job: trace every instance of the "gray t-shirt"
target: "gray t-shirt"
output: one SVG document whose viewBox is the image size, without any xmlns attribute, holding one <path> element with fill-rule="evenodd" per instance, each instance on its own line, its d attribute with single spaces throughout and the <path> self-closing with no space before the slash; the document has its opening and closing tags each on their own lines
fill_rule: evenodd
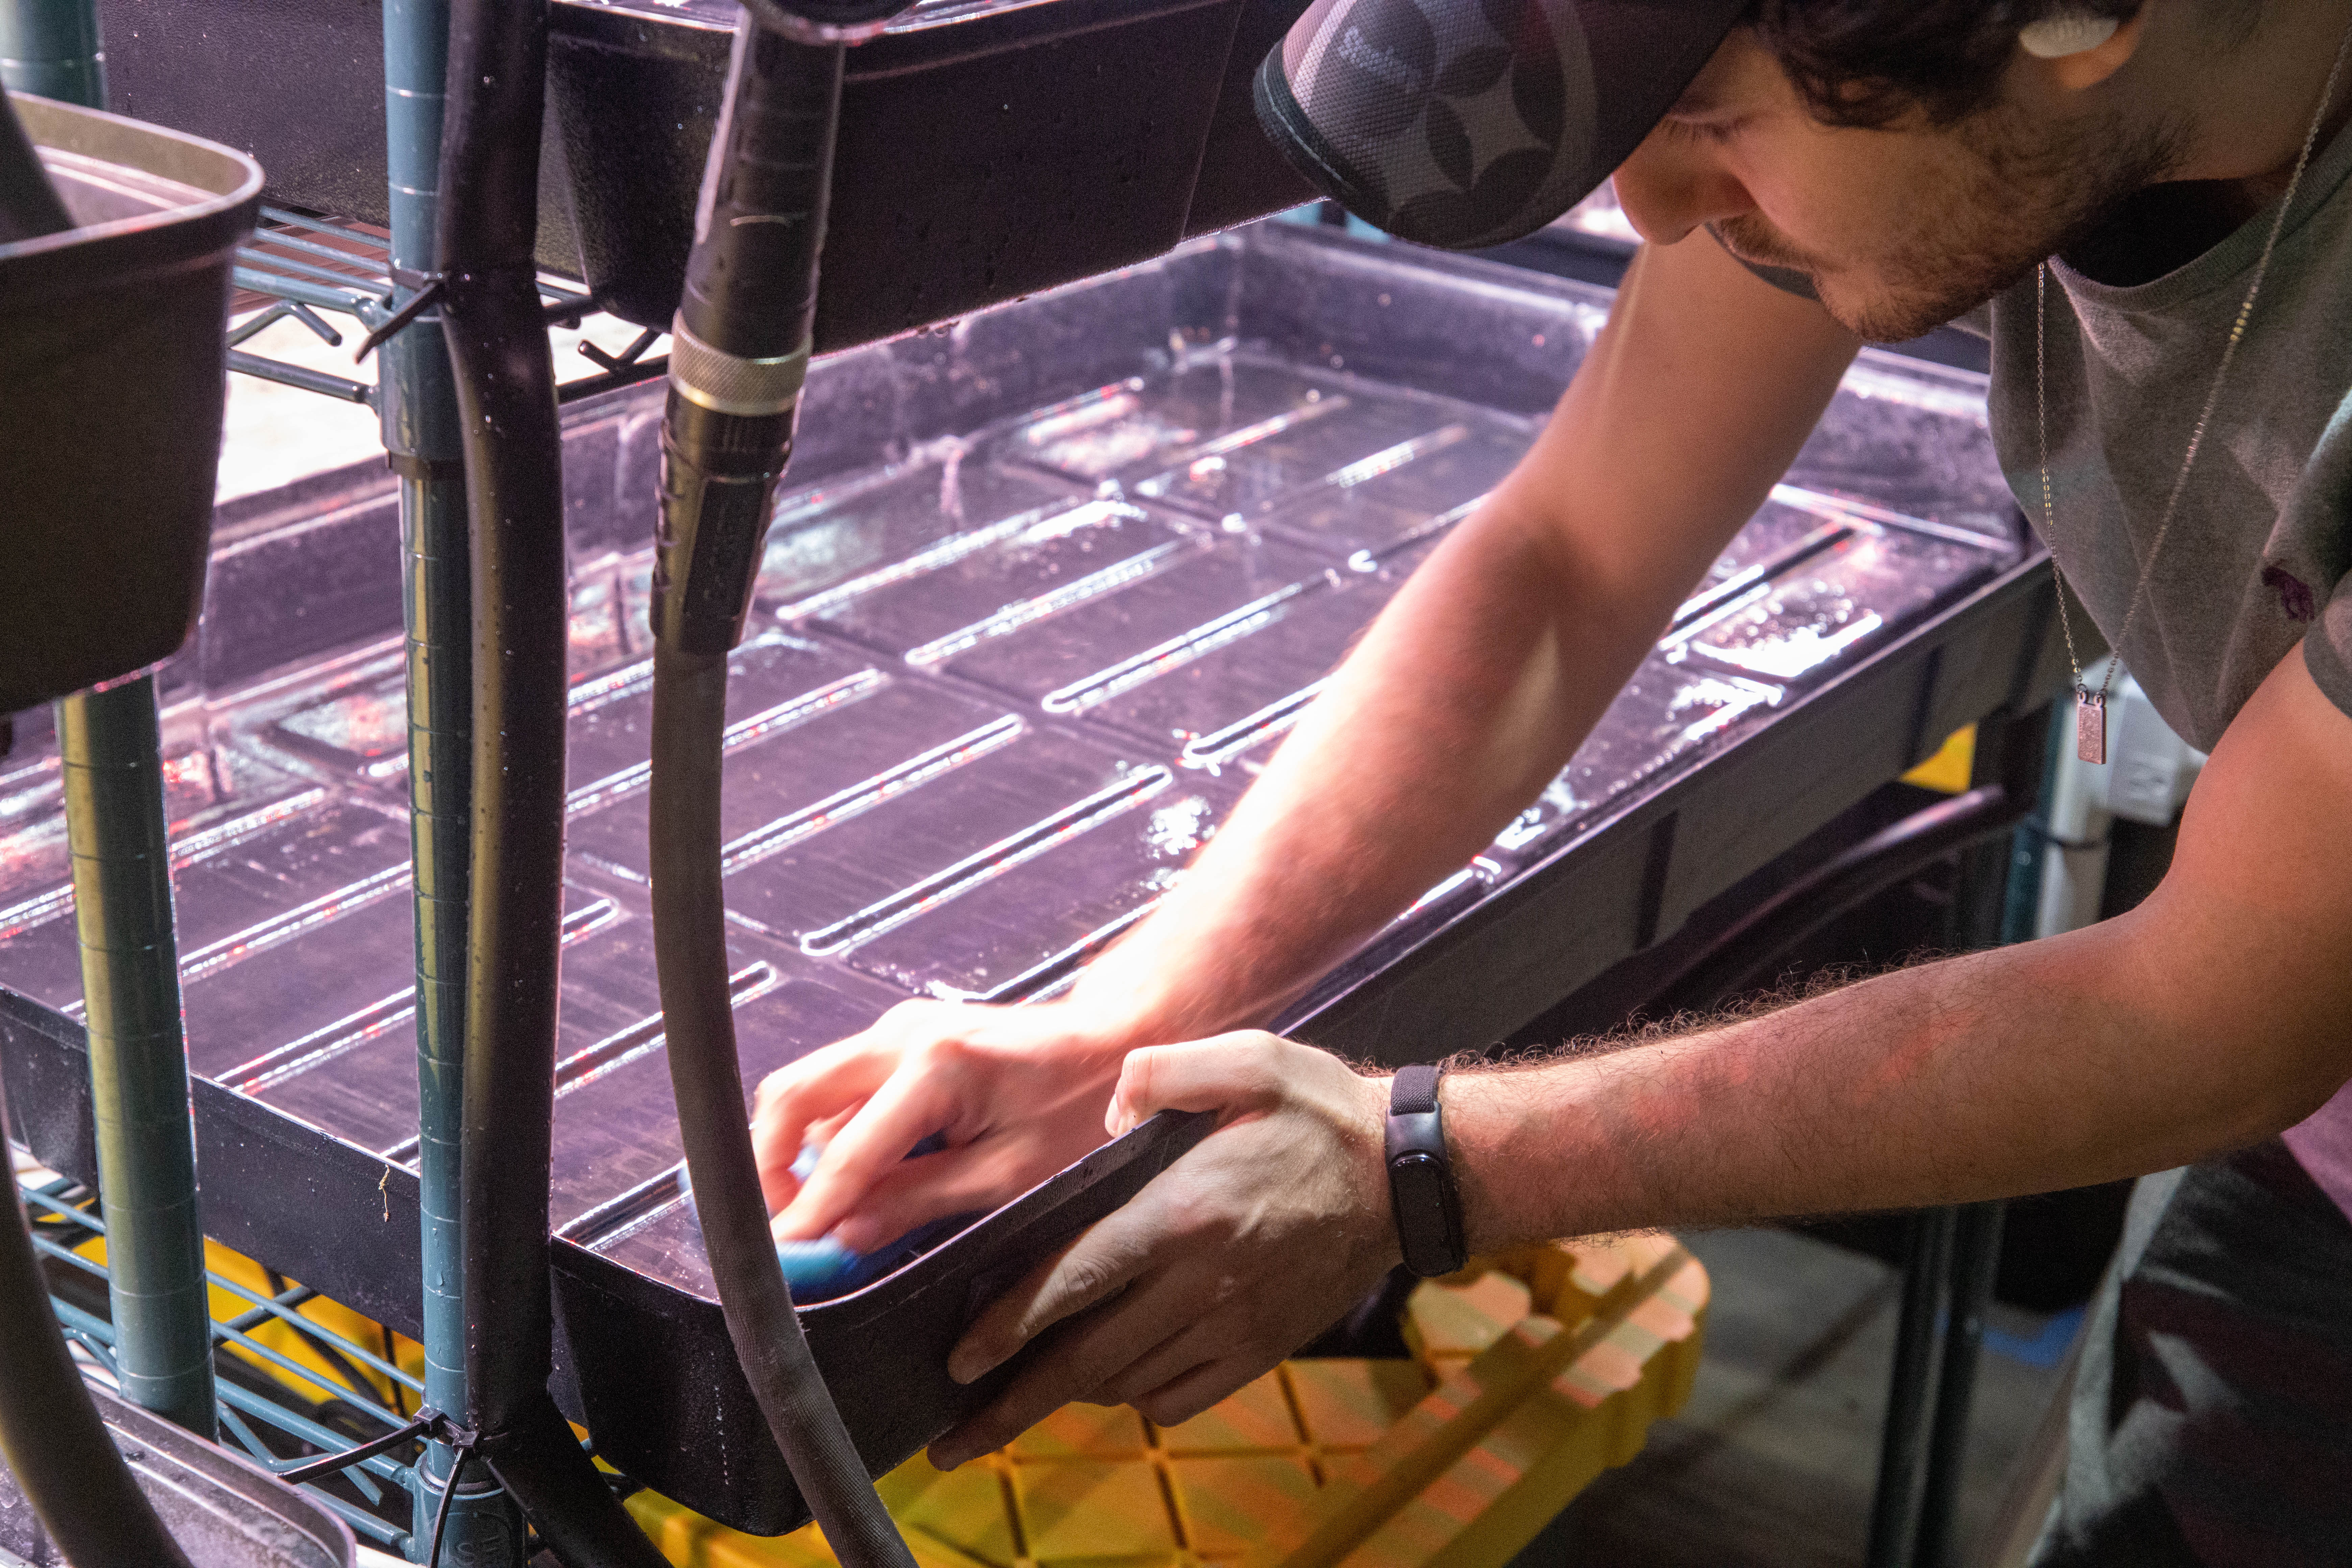
<svg viewBox="0 0 2352 1568">
<path fill-rule="evenodd" d="M 2141 573 L 2148 571 L 2147 597 L 2117 652 L 2164 718 L 2189 743 L 2208 752 L 2258 685 L 2299 642 L 2316 685 L 2343 710 L 2352 704 L 2352 135 L 2338 135 L 2308 168 L 2160 553 L 2147 569 L 2161 516 L 2274 214 L 2267 209 L 2187 265 L 2137 288 L 2103 285 L 2053 259 L 2047 299 L 2048 447 L 2054 519 L 2045 541 L 2091 618 L 2112 642 L 2123 630 Z M 2012 488 L 2037 531 L 2043 531 L 2036 416 L 2035 285 L 2031 278 L 1993 301 L 1991 435 Z"/>
<path fill-rule="evenodd" d="M 2048 445 L 2053 521 L 2043 530 L 2037 426 L 2035 285 L 2031 279 L 1995 300 L 1991 312 L 1993 440 L 2014 491 L 2093 618 L 2169 724 L 2191 744 L 2209 752 L 2264 678 L 2297 647 L 2320 691 L 2352 715 L 2352 132 L 2339 133 L 2306 170 L 2161 551 L 2148 565 L 2167 500 L 2276 211 L 2270 207 L 2184 266 L 2136 288 L 2103 285 L 2053 259 L 2046 299 Z M 2352 1215 L 2352 1085 L 2284 1137 L 2312 1178 Z M 2142 571 L 2147 574 L 2147 599 L 2122 636 Z"/>
<path fill-rule="evenodd" d="M 2193 745 L 2209 751 L 2262 681 L 2297 645 L 2318 688 L 2340 709 L 2352 715 L 2352 130 L 2315 154 L 2298 193 L 2128 637 L 2121 636 L 2186 449 L 2276 210 L 2269 207 L 2188 263 L 2137 287 L 2101 284 L 2053 258 L 2047 297 L 2048 449 L 2054 520 L 2045 540 L 2083 605 L 2171 726 Z M 2031 277 L 1991 302 L 1991 436 L 2011 484 L 2036 532 L 2043 531 L 2037 421 L 2035 281 Z M 2352 1085 L 2284 1138 L 2314 1178 L 2352 1215 Z M 1806 279 L 1757 268 L 1769 282 L 1810 295 Z"/>
</svg>

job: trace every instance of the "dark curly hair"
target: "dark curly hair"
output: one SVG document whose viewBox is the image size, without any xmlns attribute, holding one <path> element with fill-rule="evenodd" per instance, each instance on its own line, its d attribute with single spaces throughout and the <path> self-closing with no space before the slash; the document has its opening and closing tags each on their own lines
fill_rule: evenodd
<svg viewBox="0 0 2352 1568">
<path fill-rule="evenodd" d="M 2126 20 L 2139 10 L 2143 0 L 1755 0 L 1747 20 L 1763 46 L 1780 60 L 1820 121 L 1841 126 L 1883 127 L 1918 108 L 1937 126 L 1962 120 L 1992 102 L 2022 27 L 2063 8 Z M 2214 0 L 2235 10 L 2242 0 Z"/>
</svg>

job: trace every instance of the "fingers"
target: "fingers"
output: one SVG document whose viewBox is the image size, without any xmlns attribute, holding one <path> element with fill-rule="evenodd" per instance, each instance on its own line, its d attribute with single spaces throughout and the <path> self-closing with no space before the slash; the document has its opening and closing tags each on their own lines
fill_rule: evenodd
<svg viewBox="0 0 2352 1568">
<path fill-rule="evenodd" d="M 755 1103 L 755 1144 L 776 1238 L 795 1241 L 834 1232 L 848 1246 L 866 1250 L 932 1218 L 973 1207 L 992 1207 L 1021 1193 L 1097 1142 L 1109 1076 L 1115 1062 L 1070 1016 L 1045 1007 L 1009 1009 L 911 1001 L 894 1007 L 866 1031 L 781 1069 L 762 1083 Z M 970 1160 L 899 1169 L 902 1157 L 932 1132 L 975 1150 Z M 814 1142 L 824 1152 L 803 1182 L 791 1170 L 803 1144 Z"/>
<path fill-rule="evenodd" d="M 1122 1314 L 1153 1310 L 1149 1327 L 1139 1318 L 1115 1340 L 1082 1338 L 1077 1323 L 1049 1336 L 1038 1357 L 995 1402 L 933 1444 L 929 1455 L 934 1466 L 944 1470 L 1004 1445 L 1065 1404 L 1128 1405 L 1161 1428 L 1176 1426 L 1196 1416 L 1272 1369 L 1281 1358 L 1233 1349 L 1171 1289 L 1165 1304 L 1150 1303 L 1156 1286 L 1110 1310 Z M 1100 1362 L 1115 1360 L 1161 1323 L 1173 1321 L 1181 1325 L 1171 1335 L 1093 1387 L 1073 1394 Z"/>
<path fill-rule="evenodd" d="M 1382 1087 L 1325 1053 L 1258 1033 L 1129 1054 L 1106 1121 L 1114 1132 L 1163 1109 L 1218 1111 L 1222 1125 L 1133 1198 L 982 1314 L 950 1359 L 950 1375 L 968 1383 L 1037 1342 L 991 1404 L 934 1446 L 933 1461 L 945 1467 L 999 1445 L 1071 1399 L 1129 1402 L 1160 1424 L 1180 1423 L 1276 1364 L 1281 1354 L 1331 1321 L 1394 1260 L 1379 1152 Z"/>
<path fill-rule="evenodd" d="M 970 1384 L 1007 1360 L 1050 1325 L 1110 1299 L 1126 1289 L 1145 1264 L 1155 1231 L 1148 1217 L 1139 1223 L 1135 1211 L 1145 1205 L 1140 1198 L 1100 1221 L 988 1306 L 950 1354 L 949 1373 L 958 1383 Z M 1097 1375 L 1064 1397 L 1076 1397 L 1102 1380 Z"/>
<path fill-rule="evenodd" d="M 1024 1364 L 1003 1393 L 931 1447 L 932 1463 L 943 1469 L 1003 1445 L 1063 1405 L 1089 1396 L 1126 1368 L 1151 1354 L 1191 1328 L 1196 1315 L 1189 1293 L 1178 1282 L 1158 1278 L 1120 1299 L 1112 1310 L 1087 1313 L 1059 1323 L 1032 1360 Z"/>
<path fill-rule="evenodd" d="M 925 1137 L 945 1126 L 954 1114 L 957 1098 L 951 1078 L 936 1063 L 929 1071 L 893 1073 L 835 1131 L 814 1169 L 771 1224 L 779 1240 L 807 1239 L 823 1236 L 857 1206 L 882 1177 L 894 1173 L 910 1150 Z"/>
<path fill-rule="evenodd" d="M 830 1234 L 851 1252 L 870 1252 L 936 1219 L 961 1213 L 994 1210 L 1036 1184 L 1017 1146 L 1002 1138 L 905 1160 L 880 1176 Z"/>
<path fill-rule="evenodd" d="M 755 1155 L 765 1199 L 772 1213 L 785 1207 L 797 1194 L 801 1184 L 790 1170 L 804 1142 L 850 1113 L 891 1075 L 898 1052 L 873 1038 L 872 1031 L 813 1053 L 767 1076 L 756 1090 L 751 1127 Z"/>
<path fill-rule="evenodd" d="M 1127 1401 L 1158 1426 L 1176 1426 L 1198 1415 L 1262 1375 L 1276 1363 L 1229 1356 L 1200 1363 L 1161 1387 Z"/>
<path fill-rule="evenodd" d="M 1141 1411 L 1145 1401 L 1163 1388 L 1185 1379 L 1205 1364 L 1230 1356 L 1234 1347 L 1221 1343 L 1217 1330 L 1207 1328 L 1197 1314 L 1168 1340 L 1108 1376 L 1088 1397 L 1098 1403 L 1129 1405 Z"/>
<path fill-rule="evenodd" d="M 1106 1118 L 1107 1129 L 1117 1137 L 1162 1110 L 1235 1111 L 1264 1107 L 1282 1093 L 1286 1056 L 1306 1050 L 1262 1031 L 1234 1032 L 1190 1044 L 1140 1048 L 1128 1054 Z"/>
</svg>

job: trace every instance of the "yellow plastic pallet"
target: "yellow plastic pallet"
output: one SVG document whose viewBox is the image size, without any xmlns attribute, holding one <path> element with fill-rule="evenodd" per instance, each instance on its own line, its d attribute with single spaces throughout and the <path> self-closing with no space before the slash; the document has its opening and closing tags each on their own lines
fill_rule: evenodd
<svg viewBox="0 0 2352 1568">
<path fill-rule="evenodd" d="M 1418 1289 L 1407 1307 L 1412 1360 L 1289 1362 L 1192 1421 L 1161 1429 L 1126 1407 L 1068 1406 L 1001 1450 L 944 1473 L 918 1455 L 878 1484 L 922 1568 L 1501 1568 L 1594 1476 L 1638 1453 L 1653 1421 L 1681 1407 L 1697 1369 L 1708 1282 L 1702 1266 L 1668 1236 L 1644 1236 L 1534 1247 Z M 677 1568 L 827 1568 L 834 1561 L 815 1526 L 772 1539 L 736 1532 L 648 1491 L 627 1506 Z"/>
</svg>

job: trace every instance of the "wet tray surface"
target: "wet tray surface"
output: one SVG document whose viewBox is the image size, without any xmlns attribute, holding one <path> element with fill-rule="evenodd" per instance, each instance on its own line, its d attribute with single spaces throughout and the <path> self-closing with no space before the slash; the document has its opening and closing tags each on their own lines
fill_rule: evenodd
<svg viewBox="0 0 2352 1568">
<path fill-rule="evenodd" d="M 1454 363 L 1386 365 L 1301 310 L 1372 310 L 1316 268 L 1362 267 L 1362 250 L 1257 232 L 980 318 L 956 330 L 822 361 L 813 379 L 799 488 L 780 501 L 746 645 L 734 655 L 725 771 L 726 879 L 747 1083 L 915 995 L 1012 1002 L 1051 994 L 1171 887 L 1363 627 L 1524 451 L 1602 315 L 1604 295 L 1557 289 L 1456 321 L 1463 359 L 1518 369 L 1483 382 Z M 199 1074 L 376 1162 L 408 1166 L 416 1107 L 403 688 L 395 594 L 390 623 L 288 660 L 199 646 L 166 679 L 173 837 L 192 1066 Z M 1991 459 L 1965 385 L 1914 383 L 1875 361 L 1825 425 L 1818 488 L 1799 468 L 1708 572 L 1654 655 L 1539 804 L 1377 942 L 1392 953 L 1544 864 L 1623 805 L 1736 745 L 1788 704 L 2016 562 L 2019 550 L 1979 495 Z M 685 1194 L 652 965 L 645 864 L 651 647 L 645 626 L 656 389 L 619 395 L 567 416 L 575 507 L 568 894 L 552 1218 L 560 1235 L 602 1261 L 558 1264 L 633 1300 L 708 1301 L 709 1279 Z M 33 741 L 0 769 L 0 983 L 72 1016 L 79 991 L 55 762 Z M 722 1517 L 757 1517 L 757 1507 L 676 1452 L 646 1478 Z M 1446 310 L 1462 279 L 1424 263 L 1380 259 L 1381 309 L 1410 288 Z M 1921 505 L 1914 473 L 1923 447 L 1977 488 Z M 225 530 L 250 577 L 276 535 Z M 204 668 L 274 668 L 256 684 L 214 690 Z M 342 1260 L 274 1259 L 324 1287 Z M 1873 447 L 1887 409 L 1900 440 Z"/>
</svg>

